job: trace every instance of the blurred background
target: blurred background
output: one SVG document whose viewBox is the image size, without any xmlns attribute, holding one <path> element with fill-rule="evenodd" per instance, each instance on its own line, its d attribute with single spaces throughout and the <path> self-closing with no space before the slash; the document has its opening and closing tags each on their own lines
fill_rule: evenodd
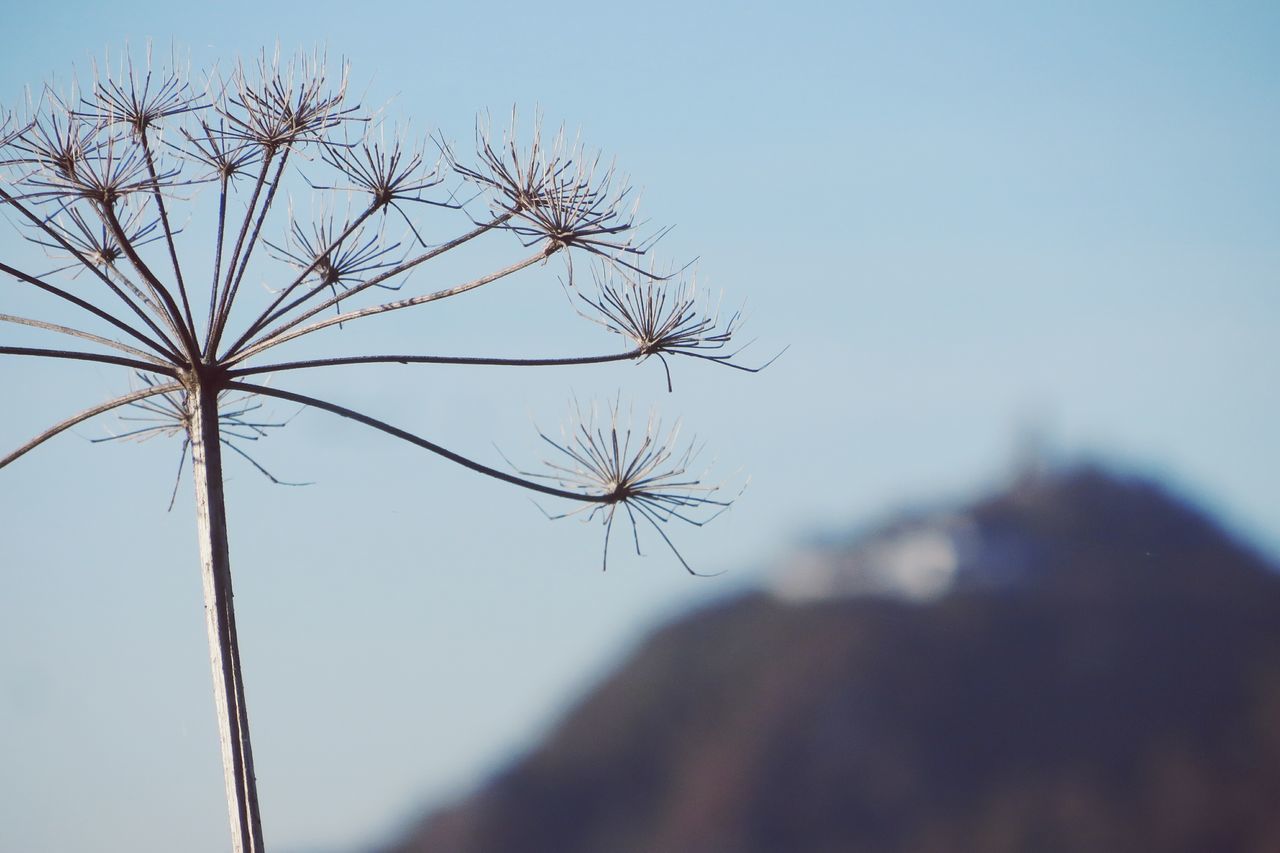
<svg viewBox="0 0 1280 853">
<path fill-rule="evenodd" d="M 1175 848 L 1271 850 L 1280 843 L 1256 792 L 1277 789 L 1276 617 L 1273 569 L 1280 545 L 1276 428 L 1280 421 L 1280 61 L 1280 14 L 1268 4 L 1085 3 L 1054 11 L 1017 4 L 569 4 L 433 8 L 419 4 L 312 4 L 303 12 L 241 2 L 199 8 L 138 1 L 109 7 L 73 1 L 37 10 L 10 4 L 0 102 L 14 109 L 127 47 L 189 57 L 194 77 L 262 50 L 328 47 L 332 67 L 350 60 L 353 95 L 420 138 L 435 132 L 468 151 L 478 112 L 502 126 L 513 105 L 598 147 L 644 191 L 641 211 L 655 229 L 676 225 L 653 252 L 747 312 L 745 363 L 786 355 L 755 377 L 688 360 L 673 364 L 674 392 L 656 362 L 511 374 L 495 369 L 332 371 L 279 384 L 360 408 L 490 464 L 534 464 L 575 399 L 657 409 L 708 445 L 703 458 L 742 499 L 707 528 L 669 531 L 691 565 L 718 577 L 691 578 L 655 536 L 637 557 L 618 536 L 602 573 L 600 526 L 548 521 L 526 495 L 323 414 L 268 404 L 268 415 L 293 421 L 252 449 L 273 475 L 316 485 L 280 488 L 231 458 L 228 488 L 237 609 L 268 846 L 287 853 L 396 849 L 721 850 L 781 849 L 1046 849 L 1035 833 L 1080 828 L 1063 849 Z M 209 681 L 189 476 L 166 514 L 179 443 L 89 443 L 121 427 L 109 418 L 83 425 L 0 472 L 0 850 L 224 851 L 226 814 Z M 405 350 L 523 356 L 604 352 L 617 343 L 572 312 L 552 264 L 435 309 L 330 336 L 325 351 Z M 0 359 L 0 448 L 12 448 L 66 415 L 129 389 L 123 370 Z M 422 289 L 498 268 L 521 249 L 513 243 L 409 280 Z M 786 798 L 729 784 L 766 772 L 832 798 Z M 0 312 L 60 316 L 11 280 L 0 284 Z M 7 227 L 0 253 L 53 266 Z M 562 828 L 548 848 L 511 803 Z M 853 827 L 797 841 L 832 809 Z M 0 341 L 39 346 L 37 335 L 6 326 Z M 529 827 L 520 846 L 484 827 Z M 1115 805 L 1123 780 L 1148 799 Z M 803 704 L 776 714 L 780 693 Z"/>
</svg>

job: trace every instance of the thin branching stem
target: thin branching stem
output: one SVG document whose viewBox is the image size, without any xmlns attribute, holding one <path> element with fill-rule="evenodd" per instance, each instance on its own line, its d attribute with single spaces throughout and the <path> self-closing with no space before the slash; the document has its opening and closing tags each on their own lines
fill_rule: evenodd
<svg viewBox="0 0 1280 853">
<path fill-rule="evenodd" d="M 243 335 L 227 352 L 226 359 L 243 360 L 241 350 L 257 352 L 274 345 L 270 341 L 341 301 L 352 297 L 369 288 L 377 286 L 390 279 L 444 254 L 502 225 L 511 216 L 507 214 L 482 224 L 460 236 L 347 289 L 344 293 L 332 297 L 284 323 L 246 346 L 249 335 Z M 311 299 L 325 288 L 323 284 L 315 287 L 310 291 L 275 313 L 278 317 Z"/>
<path fill-rule="evenodd" d="M 142 147 L 147 168 L 152 181 L 152 194 L 156 204 L 173 268 L 190 339 L 195 340 L 196 328 L 186 287 L 179 260 L 172 230 L 158 179 L 152 151 L 145 131 L 140 137 L 140 143 Z"/>
<path fill-rule="evenodd" d="M 147 343 L 162 354 L 177 357 L 179 348 L 143 309 L 132 300 L 95 264 L 87 258 L 44 219 L 35 215 L 18 200 L 0 187 L 0 200 L 19 212 L 22 216 L 54 240 L 57 244 L 97 277 L 143 321 L 164 343 L 158 343 L 119 321 L 108 317 L 106 313 L 73 296 L 24 274 L 18 273 L 7 265 L 0 264 L 4 271 L 60 296 L 130 332 L 133 336 Z"/>
<path fill-rule="evenodd" d="M 181 356 L 172 347 L 166 335 L 148 320 L 148 324 L 162 339 L 164 343 L 154 340 L 135 328 L 96 306 L 66 291 L 0 261 L 0 271 L 52 294 L 102 319 L 148 346 L 161 355 L 176 361 L 181 360 Z"/>
<path fill-rule="evenodd" d="M 414 434 L 349 408 L 313 397 L 263 385 L 234 381 L 227 383 L 227 388 L 278 398 L 327 411 L 376 429 L 441 456 L 478 473 L 534 491 L 553 496 L 586 503 L 607 503 L 617 499 L 613 496 L 583 493 L 552 487 L 486 466 Z"/>
<path fill-rule="evenodd" d="M 211 354 L 210 343 L 217 314 L 218 288 L 224 246 L 227 196 L 229 177 L 224 173 L 220 178 L 219 206 L 216 231 L 213 273 L 209 296 L 209 308 L 205 336 L 201 355 L 207 358 Z"/>
<path fill-rule="evenodd" d="M 290 284 L 285 287 L 231 347 L 232 351 L 271 322 L 312 297 L 324 287 L 323 283 L 284 307 L 276 310 L 285 299 L 328 257 L 380 207 L 376 203 L 371 205 L 346 227 L 341 234 L 313 258 L 310 264 L 303 269 Z"/>
<path fill-rule="evenodd" d="M 150 296 L 146 293 L 129 277 L 128 272 L 112 262 L 103 265 L 103 270 L 106 275 L 112 276 L 137 299 L 139 304 L 149 309 L 154 316 L 162 317 L 166 316 L 164 309 Z M 172 324 L 165 324 L 170 326 L 172 332 Z"/>
<path fill-rule="evenodd" d="M 295 361 L 233 369 L 226 374 L 230 378 L 311 368 L 364 364 L 422 364 L 482 366 L 543 367 L 600 364 L 644 358 L 645 353 L 638 348 L 626 352 L 596 356 L 556 358 L 513 358 L 446 356 L 392 355 L 357 356 Z"/>
<path fill-rule="evenodd" d="M 264 221 L 273 204 L 291 149 L 286 148 L 279 158 L 275 173 L 239 262 L 239 267 L 224 294 L 224 298 L 212 339 L 209 343 L 209 352 L 216 352 L 253 251 L 258 241 Z M 229 268 L 229 277 L 233 270 Z"/>
<path fill-rule="evenodd" d="M 267 150 L 262 159 L 262 164 L 243 218 L 237 239 L 227 269 L 225 281 L 220 283 L 215 277 L 215 289 L 217 293 L 217 308 L 211 313 L 209 331 L 205 344 L 205 355 L 212 355 L 216 350 L 215 343 L 221 323 L 228 309 L 227 304 L 232 281 L 260 194 L 266 181 L 274 154 L 272 150 Z M 218 244 L 220 260 L 223 234 L 220 227 Z M 225 203 L 226 191 L 226 180 L 223 184 L 223 198 Z M 220 226 L 223 220 L 220 215 Z"/>
<path fill-rule="evenodd" d="M 226 356 L 222 360 L 225 364 L 234 365 L 257 353 L 294 339 L 334 325 L 347 323 L 363 318 L 415 306 L 461 294 L 501 279 L 545 260 L 560 248 L 557 244 L 548 243 L 545 248 L 530 256 L 493 273 L 447 289 L 347 312 L 271 338 L 267 338 L 236 356 Z"/>
<path fill-rule="evenodd" d="M 199 360 L 199 348 L 194 337 L 194 332 L 185 326 L 181 310 L 168 290 L 138 254 L 117 216 L 113 204 L 105 203 L 97 206 L 101 215 L 133 266 L 142 277 L 155 297 L 163 303 L 164 310 L 160 313 L 168 322 L 193 364 Z"/>
</svg>

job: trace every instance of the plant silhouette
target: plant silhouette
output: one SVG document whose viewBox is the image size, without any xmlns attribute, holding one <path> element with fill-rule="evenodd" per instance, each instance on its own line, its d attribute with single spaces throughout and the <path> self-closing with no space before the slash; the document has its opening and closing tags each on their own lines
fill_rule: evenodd
<svg viewBox="0 0 1280 853">
<path fill-rule="evenodd" d="M 494 468 L 352 408 L 283 387 L 292 373 L 341 365 L 464 365 L 515 368 L 569 366 L 659 358 L 670 388 L 670 358 L 688 356 L 742 369 L 729 348 L 739 317 L 720 322 L 688 284 L 647 271 L 645 257 L 657 236 L 642 237 L 631 189 L 615 168 L 558 133 L 545 138 L 537 124 L 523 144 L 514 124 L 499 138 L 478 121 L 474 157 L 464 159 L 441 137 L 414 146 L 347 99 L 347 68 L 333 75 L 323 53 L 286 58 L 267 54 L 194 84 L 175 62 L 153 64 L 149 51 L 145 63 L 123 56 L 82 90 L 45 88 L 20 117 L 9 113 L 0 125 L 0 212 L 57 263 L 50 272 L 36 272 L 0 257 L 6 286 L 40 291 L 39 316 L 0 315 L 0 327 L 31 326 L 51 341 L 47 347 L 0 345 L 1 357 L 75 360 L 119 367 L 134 389 L 66 418 L 0 459 L 0 469 L 60 433 L 95 416 L 123 409 L 126 428 L 115 438 L 181 437 L 194 482 L 206 616 L 233 844 L 238 853 L 261 852 L 263 841 L 234 613 L 222 451 L 228 448 L 278 483 L 241 445 L 283 424 L 256 418 L 259 397 L 285 400 L 355 421 L 490 477 L 577 505 L 562 514 L 602 519 L 606 542 L 619 511 L 630 521 L 638 550 L 640 529 L 654 529 L 688 570 L 664 528 L 671 520 L 700 525 L 732 503 L 691 469 L 694 451 L 652 418 L 645 429 L 630 430 L 615 402 L 598 421 L 585 410 L 559 441 L 545 437 L 555 456 L 541 472 Z M 273 361 L 278 346 L 381 315 L 415 309 L 500 281 L 555 258 L 565 259 L 565 284 L 583 314 L 622 338 L 626 348 L 609 354 L 555 358 L 511 358 L 370 352 Z M 463 245 L 513 234 L 528 252 L 514 263 L 437 290 L 411 290 L 407 277 Z M 320 196 L 329 211 L 310 222 L 293 216 L 290 186 Z M 575 282 L 574 256 L 593 273 L 587 294 Z M 457 217 L 453 234 L 433 234 L 441 217 Z M 269 291 L 244 285 L 261 276 Z"/>
</svg>

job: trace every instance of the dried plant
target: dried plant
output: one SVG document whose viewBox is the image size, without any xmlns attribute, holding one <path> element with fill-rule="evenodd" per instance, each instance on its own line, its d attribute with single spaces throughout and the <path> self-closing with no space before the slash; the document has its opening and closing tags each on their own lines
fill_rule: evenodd
<svg viewBox="0 0 1280 853">
<path fill-rule="evenodd" d="M 652 412 L 642 435 L 620 421 L 620 410 L 617 402 L 611 407 L 608 429 L 599 424 L 595 408 L 586 417 L 578 407 L 573 423 L 563 430 L 559 442 L 541 433 L 541 438 L 557 452 L 545 465 L 549 473 L 521 472 L 530 476 L 555 482 L 559 487 L 604 499 L 551 517 L 557 519 L 581 515 L 587 522 L 599 517 L 605 526 L 602 566 L 607 566 L 609 539 L 617 512 L 621 507 L 630 521 L 636 553 L 641 554 L 638 520 L 649 523 L 688 572 L 698 575 L 676 548 L 662 527 L 673 519 L 699 527 L 729 508 L 733 501 L 715 497 L 721 489 L 691 470 L 700 448 L 692 441 L 680 450 L 678 423 L 663 436 L 661 420 Z M 708 517 L 696 518 L 694 513 L 710 510 Z"/>
<path fill-rule="evenodd" d="M 242 447 L 284 423 L 258 418 L 261 397 L 284 400 L 354 420 L 477 472 L 580 507 L 562 514 L 604 520 L 606 561 L 609 535 L 619 511 L 629 519 L 638 551 L 641 527 L 654 529 L 689 571 L 664 528 L 672 520 L 701 525 L 732 503 L 691 469 L 694 453 L 652 419 L 643 433 L 628 430 L 614 404 L 608 427 L 582 418 L 557 441 L 547 438 L 556 456 L 540 474 L 490 467 L 420 436 L 343 405 L 278 387 L 293 371 L 338 365 L 435 364 L 507 367 L 553 367 L 660 358 L 670 388 L 670 357 L 685 356 L 745 370 L 729 346 L 740 322 L 736 313 L 723 323 L 703 308 L 692 287 L 644 271 L 639 263 L 657 235 L 641 235 L 631 187 L 614 168 L 559 133 L 546 143 L 539 128 L 521 145 L 514 124 L 500 143 L 478 124 L 476 158 L 468 161 L 439 139 L 440 162 L 385 130 L 347 99 L 347 69 L 331 76 L 322 53 L 286 60 L 266 54 L 195 86 L 174 62 L 162 68 L 123 57 L 115 71 L 101 70 L 85 94 L 46 91 L 30 107 L 26 122 L 0 115 L 0 209 L 57 267 L 34 273 L 14 257 L 0 258 L 0 275 L 13 286 L 38 291 L 51 313 L 60 308 L 70 319 L 0 314 L 0 328 L 24 326 L 50 336 L 50 347 L 0 345 L 0 357 L 73 360 L 122 367 L 141 378 L 132 390 L 66 418 L 0 459 L 0 469 L 74 425 L 115 410 L 125 411 L 118 439 L 181 438 L 180 473 L 190 451 L 215 694 L 234 848 L 242 853 L 264 849 L 233 606 L 222 455 L 228 449 L 276 483 L 282 483 Z M 413 353 L 359 353 L 295 360 L 270 359 L 277 347 L 328 329 L 442 300 L 500 281 L 555 257 L 565 259 L 568 289 L 576 293 L 571 258 L 577 252 L 592 258 L 597 295 L 578 297 L 582 312 L 626 340 L 624 351 L 576 357 L 519 358 Z M 410 274 L 466 244 L 499 237 L 509 231 L 531 252 L 516 262 L 442 289 L 419 291 L 404 287 Z M 300 220 L 287 203 L 292 188 L 322 195 L 315 221 Z M 193 224 L 209 222 L 208 254 L 190 258 Z M 461 219 L 454 234 L 432 234 L 451 210 Z M 268 288 L 244 288 L 250 269 Z M 405 237 L 387 238 L 388 222 Z"/>
<path fill-rule="evenodd" d="M 665 278 L 652 275 L 637 278 L 628 271 L 604 265 L 594 274 L 598 292 L 595 298 L 579 293 L 580 299 L 590 312 L 578 312 L 629 340 L 641 359 L 656 355 L 662 363 L 666 374 L 668 391 L 673 390 L 667 355 L 682 355 L 714 362 L 746 372 L 755 373 L 770 365 L 781 353 L 758 367 L 749 367 L 733 361 L 745 347 L 727 350 L 741 322 L 742 314 L 737 310 L 722 324 L 718 308 L 711 310 L 700 300 L 695 285 L 682 282 L 672 284 Z"/>
</svg>

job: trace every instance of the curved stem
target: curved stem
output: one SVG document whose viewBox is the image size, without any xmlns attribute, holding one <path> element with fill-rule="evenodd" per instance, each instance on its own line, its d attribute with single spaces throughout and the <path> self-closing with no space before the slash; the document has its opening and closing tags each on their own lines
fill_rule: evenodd
<svg viewBox="0 0 1280 853">
<path fill-rule="evenodd" d="M 249 383 L 233 381 L 227 383 L 226 387 L 281 399 L 324 410 L 363 424 L 430 451 L 478 473 L 534 491 L 566 499 L 589 503 L 608 503 L 616 500 L 613 496 L 580 493 L 552 487 L 486 466 L 413 434 L 382 421 L 351 409 L 306 395 Z"/>
<path fill-rule="evenodd" d="M 46 430 L 0 460 L 1 469 L 41 444 L 69 428 L 102 413 L 145 398 L 181 389 L 183 385 L 177 382 L 154 386 L 118 397 L 83 411 L 65 420 Z"/>
</svg>

